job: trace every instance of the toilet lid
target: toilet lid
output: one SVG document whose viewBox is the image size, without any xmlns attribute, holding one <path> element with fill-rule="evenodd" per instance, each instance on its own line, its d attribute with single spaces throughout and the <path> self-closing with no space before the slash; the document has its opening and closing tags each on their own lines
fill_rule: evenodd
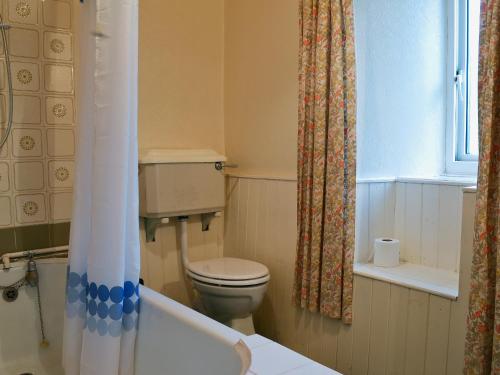
<svg viewBox="0 0 500 375">
<path fill-rule="evenodd" d="M 235 258 L 223 257 L 189 263 L 188 268 L 190 272 L 206 278 L 221 280 L 232 280 L 236 281 L 241 280 L 248 280 L 259 279 L 268 276 L 269 274 L 267 267 L 259 263 L 253 261 Z"/>
</svg>

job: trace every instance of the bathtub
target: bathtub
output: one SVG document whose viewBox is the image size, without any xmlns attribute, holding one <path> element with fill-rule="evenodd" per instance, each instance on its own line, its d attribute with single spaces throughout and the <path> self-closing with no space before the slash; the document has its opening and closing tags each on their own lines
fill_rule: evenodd
<svg viewBox="0 0 500 375">
<path fill-rule="evenodd" d="M 141 287 L 141 310 L 136 347 L 136 375 L 202 374 L 233 375 L 246 373 L 251 361 L 250 351 L 242 341 L 243 335 L 157 293 L 146 287 Z M 65 295 L 66 259 L 50 259 L 37 261 L 41 301 L 46 335 L 50 345 L 46 347 L 40 347 L 41 336 L 36 294 L 36 288 L 24 287 L 20 288 L 18 298 L 12 302 L 7 302 L 0 296 L 0 375 L 18 375 L 24 373 L 31 373 L 35 375 L 64 375 L 61 365 L 62 341 Z M 7 271 L 0 266 L 0 286 L 8 285 L 24 277 L 27 262 L 17 262 Z"/>
</svg>

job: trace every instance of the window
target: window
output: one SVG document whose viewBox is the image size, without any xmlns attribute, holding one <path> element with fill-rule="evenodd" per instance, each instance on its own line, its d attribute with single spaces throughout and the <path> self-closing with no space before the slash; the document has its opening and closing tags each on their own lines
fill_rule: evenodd
<svg viewBox="0 0 500 375">
<path fill-rule="evenodd" d="M 478 92 L 477 88 L 478 78 L 479 34 L 480 10 L 480 0 L 451 0 L 450 4 L 449 31 L 450 38 L 449 57 L 449 76 L 450 80 L 449 91 L 447 139 L 446 174 L 476 174 L 478 154 Z"/>
</svg>

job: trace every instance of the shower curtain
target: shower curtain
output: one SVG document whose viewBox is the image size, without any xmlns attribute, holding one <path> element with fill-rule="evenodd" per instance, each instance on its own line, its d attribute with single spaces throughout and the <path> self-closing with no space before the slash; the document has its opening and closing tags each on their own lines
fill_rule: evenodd
<svg viewBox="0 0 500 375">
<path fill-rule="evenodd" d="M 134 374 L 134 349 L 139 309 L 139 250 L 137 136 L 138 0 L 85 0 L 80 6 L 79 30 L 80 52 L 78 90 L 78 119 L 79 131 L 73 215 L 71 230 L 63 352 L 63 364 L 66 375 L 89 375 Z"/>
</svg>

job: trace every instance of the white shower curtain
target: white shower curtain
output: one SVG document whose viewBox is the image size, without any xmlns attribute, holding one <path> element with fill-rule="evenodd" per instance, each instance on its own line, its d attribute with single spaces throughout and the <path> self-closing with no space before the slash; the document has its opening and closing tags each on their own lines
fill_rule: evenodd
<svg viewBox="0 0 500 375">
<path fill-rule="evenodd" d="M 139 309 L 139 243 L 137 161 L 137 114 L 138 0 L 85 0 L 80 6 L 79 56 L 78 105 L 79 133 L 73 216 L 71 232 L 64 334 L 63 363 L 66 374 L 95 375 L 134 374 L 134 349 Z"/>
</svg>

